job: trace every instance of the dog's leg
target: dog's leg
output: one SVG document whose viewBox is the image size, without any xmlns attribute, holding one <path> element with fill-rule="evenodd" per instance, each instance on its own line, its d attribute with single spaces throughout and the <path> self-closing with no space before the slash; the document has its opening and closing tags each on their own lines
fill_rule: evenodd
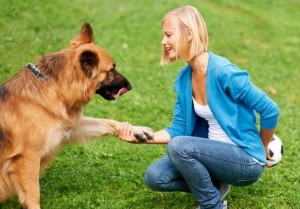
<svg viewBox="0 0 300 209">
<path fill-rule="evenodd" d="M 119 122 L 114 120 L 108 119 L 100 119 L 96 118 L 86 117 L 82 116 L 80 120 L 78 125 L 72 132 L 70 137 L 71 141 L 82 141 L 93 138 L 100 137 L 106 135 L 117 135 L 118 131 L 118 127 L 122 124 Z M 134 134 L 137 139 L 141 141 L 151 140 L 153 135 L 151 128 L 134 126 Z"/>
<path fill-rule="evenodd" d="M 89 139 L 107 135 L 116 135 L 117 133 L 117 129 L 120 124 L 119 122 L 114 120 L 108 119 L 102 119 L 87 117 L 81 117 L 81 118 L 77 126 L 73 131 L 71 135 L 71 139 L 74 140 L 79 141 L 83 141 Z"/>
<path fill-rule="evenodd" d="M 0 167 L 0 204 L 6 201 L 9 197 L 13 195 L 14 188 L 12 186 L 10 181 L 8 177 L 7 170 L 8 167 L 9 169 L 10 162 L 3 162 L 5 163 L 0 163 L 1 164 Z"/>
<path fill-rule="evenodd" d="M 29 153 L 25 153 L 21 155 L 14 158 L 11 163 L 11 169 L 9 177 L 13 183 L 19 198 L 20 203 L 27 209 L 40 209 L 40 199 L 39 180 L 40 162 L 40 158 L 34 150 L 30 150 Z"/>
</svg>

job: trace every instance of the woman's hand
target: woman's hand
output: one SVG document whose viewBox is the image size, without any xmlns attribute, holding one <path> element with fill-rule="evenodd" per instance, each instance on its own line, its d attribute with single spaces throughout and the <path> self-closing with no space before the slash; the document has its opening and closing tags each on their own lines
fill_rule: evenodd
<svg viewBox="0 0 300 209">
<path fill-rule="evenodd" d="M 137 126 L 133 126 L 127 122 L 122 122 L 118 128 L 118 132 L 117 136 L 121 139 L 128 142 L 133 143 L 147 143 L 148 140 L 153 140 L 153 135 L 154 135 L 153 131 L 149 128 L 147 127 Z"/>
<path fill-rule="evenodd" d="M 274 134 L 275 130 L 276 129 L 266 130 L 261 128 L 260 131 L 261 138 L 264 145 L 264 146 L 266 153 L 266 157 L 267 161 L 266 166 L 269 167 L 271 166 L 269 164 L 268 166 L 268 161 L 274 161 L 270 155 L 270 150 L 269 152 L 268 146 Z"/>
<path fill-rule="evenodd" d="M 127 122 L 123 122 L 119 124 L 117 136 L 124 141 L 126 141 L 132 143 L 139 143 L 160 144 L 167 144 L 170 140 L 171 138 L 169 134 L 165 129 L 158 131 L 154 133 L 152 129 L 148 127 L 142 126 L 134 126 L 130 124 Z"/>
<path fill-rule="evenodd" d="M 268 167 L 272 167 L 272 165 L 270 165 L 269 166 L 268 161 L 274 161 L 274 159 L 272 159 L 271 155 L 270 157 L 270 152 L 268 148 L 268 147 L 269 146 L 265 147 L 266 155 L 267 162 L 266 163 L 267 168 Z"/>
</svg>

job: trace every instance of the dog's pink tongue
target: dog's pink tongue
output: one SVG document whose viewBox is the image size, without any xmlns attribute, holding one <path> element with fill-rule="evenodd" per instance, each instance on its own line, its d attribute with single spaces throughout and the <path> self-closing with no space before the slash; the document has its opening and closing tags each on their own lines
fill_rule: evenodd
<svg viewBox="0 0 300 209">
<path fill-rule="evenodd" d="M 128 89 L 126 87 L 122 87 L 124 88 L 121 88 L 117 94 L 113 94 L 113 96 L 115 99 L 121 96 L 127 92 L 128 92 Z"/>
</svg>

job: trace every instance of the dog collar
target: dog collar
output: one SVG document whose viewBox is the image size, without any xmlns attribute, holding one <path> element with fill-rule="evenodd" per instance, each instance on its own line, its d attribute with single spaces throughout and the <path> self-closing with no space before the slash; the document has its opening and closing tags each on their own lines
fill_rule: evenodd
<svg viewBox="0 0 300 209">
<path fill-rule="evenodd" d="M 42 73 L 34 64 L 28 63 L 27 66 L 28 69 L 37 77 L 45 81 L 48 79 L 47 76 Z"/>
</svg>

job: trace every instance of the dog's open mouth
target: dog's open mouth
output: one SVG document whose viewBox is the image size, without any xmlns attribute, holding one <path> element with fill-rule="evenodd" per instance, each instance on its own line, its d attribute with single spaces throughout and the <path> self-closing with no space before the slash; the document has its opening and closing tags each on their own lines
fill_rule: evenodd
<svg viewBox="0 0 300 209">
<path fill-rule="evenodd" d="M 128 92 L 128 89 L 125 87 L 124 87 L 120 89 L 117 94 L 112 94 L 113 98 L 117 99 L 119 97 Z"/>
<path fill-rule="evenodd" d="M 127 86 L 125 86 L 118 88 L 115 85 L 114 87 L 110 86 L 103 86 L 96 90 L 96 94 L 97 94 L 101 95 L 104 99 L 109 100 L 113 100 L 118 98 L 129 91 L 132 88 L 130 83 L 127 83 Z"/>
</svg>

